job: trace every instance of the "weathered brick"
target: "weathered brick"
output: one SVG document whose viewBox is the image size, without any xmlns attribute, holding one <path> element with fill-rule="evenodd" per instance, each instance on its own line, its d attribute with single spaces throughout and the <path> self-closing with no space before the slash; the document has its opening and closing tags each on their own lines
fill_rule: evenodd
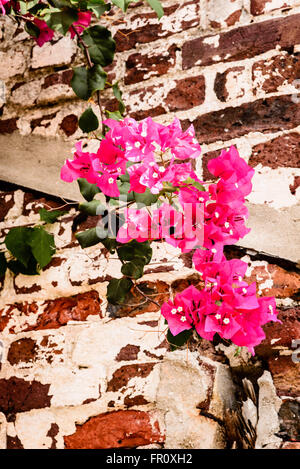
<svg viewBox="0 0 300 469">
<path fill-rule="evenodd" d="M 13 190 L 8 192 L 1 192 L 0 195 L 0 221 L 1 223 L 14 205 L 14 194 Z"/>
<path fill-rule="evenodd" d="M 219 72 L 217 73 L 214 85 L 214 90 L 216 94 L 218 99 L 222 102 L 226 102 L 230 100 L 236 99 L 244 96 L 246 91 L 248 87 L 247 81 L 247 73 L 244 67 L 233 67 L 228 69 L 222 73 Z"/>
<path fill-rule="evenodd" d="M 8 362 L 12 365 L 15 365 L 21 362 L 25 362 L 26 363 L 31 362 L 35 359 L 37 354 L 37 350 L 36 341 L 30 338 L 24 338 L 17 341 L 13 342 L 10 346 L 7 357 Z"/>
<path fill-rule="evenodd" d="M 69 115 L 64 117 L 61 123 L 60 122 L 60 127 L 66 135 L 68 137 L 69 137 L 75 133 L 78 127 L 78 118 L 76 115 L 72 114 Z"/>
<path fill-rule="evenodd" d="M 13 417 L 16 413 L 22 412 L 26 412 L 33 409 L 39 409 L 50 406 L 51 398 L 52 397 L 49 393 L 50 384 L 42 384 L 37 381 L 28 381 L 16 377 L 12 377 L 9 379 L 0 379 L 0 411 L 7 415 L 8 420 Z"/>
<path fill-rule="evenodd" d="M 272 131 L 276 131 L 293 128 L 300 124 L 300 103 L 293 102 L 290 95 L 281 96 L 258 100 L 254 102 L 244 104 L 239 107 L 229 107 L 222 110 L 209 113 L 198 117 L 192 122 L 195 128 L 196 135 L 200 143 L 211 143 L 220 140 L 224 141 L 244 135 L 250 132 L 259 132 L 266 133 Z M 190 125 L 191 121 L 187 120 L 181 123 L 185 129 Z"/>
<path fill-rule="evenodd" d="M 194 77 L 189 77 L 176 81 L 176 87 L 171 90 L 168 94 L 165 101 L 170 111 L 186 110 L 202 104 L 205 99 L 205 78 L 201 75 Z"/>
<path fill-rule="evenodd" d="M 298 168 L 300 165 L 300 134 L 294 132 L 281 136 L 264 143 L 259 144 L 253 147 L 251 157 L 250 155 L 249 164 L 254 167 L 260 164 L 274 169 L 280 167 L 293 167 Z"/>
<path fill-rule="evenodd" d="M 197 65 L 210 65 L 217 62 L 224 61 L 234 61 L 252 57 L 276 48 L 277 45 L 284 49 L 289 48 L 300 42 L 300 32 L 299 27 L 300 15 L 293 15 L 286 17 L 273 19 L 266 21 L 236 28 L 218 35 L 201 37 L 187 41 L 182 47 L 183 63 L 183 69 L 187 69 Z"/>
<path fill-rule="evenodd" d="M 255 15 L 255 16 L 278 9 L 292 7 L 299 3 L 297 0 L 251 0 L 250 7 L 251 14 Z"/>
<path fill-rule="evenodd" d="M 300 79 L 300 57 L 293 55 L 279 55 L 268 60 L 262 60 L 255 63 L 252 68 L 253 88 L 254 94 L 258 94 L 263 92 L 272 93 L 280 90 L 281 85 L 293 84 L 296 80 Z"/>
<path fill-rule="evenodd" d="M 300 442 L 293 442 L 287 441 L 289 442 L 284 442 L 282 448 L 280 449 L 285 449 L 285 450 L 289 449 L 300 450 Z"/>
<path fill-rule="evenodd" d="M 246 281 L 250 283 L 257 282 L 257 286 L 258 294 L 264 296 L 274 296 L 277 298 L 291 298 L 296 300 L 299 298 L 300 290 L 300 275 L 296 272 L 289 272 L 282 268 L 274 264 L 267 264 L 265 261 L 264 265 L 255 265 L 251 268 L 251 272 L 247 278 L 246 276 Z"/>
<path fill-rule="evenodd" d="M 300 389 L 300 363 L 293 363 L 291 355 L 280 355 L 278 356 L 273 356 L 268 359 L 268 363 L 269 369 L 272 375 L 275 387 L 278 395 L 280 396 L 299 397 Z"/>
<path fill-rule="evenodd" d="M 168 72 L 170 68 L 174 67 L 176 62 L 176 55 L 177 45 L 172 45 L 163 53 L 153 54 L 145 55 L 147 54 L 136 53 L 129 56 L 126 62 L 126 74 L 124 79 L 125 85 L 136 83 L 153 77 L 160 76 Z"/>
<path fill-rule="evenodd" d="M 10 119 L 6 119 L 0 120 L 0 134 L 10 134 L 17 130 L 17 123 L 18 119 L 16 118 L 12 118 Z"/>
<path fill-rule="evenodd" d="M 189 0 L 181 3 L 177 2 L 173 5 L 164 8 L 165 15 L 158 23 L 157 16 L 154 12 L 130 16 L 124 19 L 125 27 L 120 27 L 114 37 L 117 45 L 117 51 L 120 52 L 134 48 L 139 44 L 144 44 L 152 42 L 162 38 L 166 38 L 175 33 L 183 31 L 200 24 L 200 6 L 198 0 Z"/>
<path fill-rule="evenodd" d="M 120 351 L 116 357 L 116 361 L 125 361 L 136 360 L 139 352 L 140 350 L 140 346 L 138 346 L 129 344 L 123 347 L 122 347 Z"/>
<path fill-rule="evenodd" d="M 131 379 L 137 377 L 146 378 L 152 371 L 156 363 L 140 363 L 138 364 L 126 365 L 118 369 L 114 372 L 112 377 L 107 386 L 107 392 L 115 392 L 122 388 L 126 387 Z"/>
<path fill-rule="evenodd" d="M 266 337 L 262 343 L 255 348 L 256 354 L 261 357 L 278 356 L 278 349 L 284 348 L 291 351 L 292 341 L 294 339 L 300 338 L 300 307 L 296 308 L 290 308 L 285 310 L 279 311 L 278 317 L 282 323 L 276 322 L 277 323 L 271 322 L 264 326 Z M 290 356 L 288 360 L 292 360 Z"/>
<path fill-rule="evenodd" d="M 122 448 L 133 448 L 154 443 L 162 443 L 165 439 L 155 415 L 145 412 L 133 410 L 126 411 L 120 411 L 105 413 L 92 418 L 82 425 L 77 425 L 75 434 L 64 437 L 65 444 L 65 448 L 70 449 L 97 449 Z"/>
<path fill-rule="evenodd" d="M 232 26 L 238 22 L 241 16 L 243 7 L 243 0 L 207 0 L 207 13 L 209 24 L 212 28 L 219 28 L 228 26 Z"/>
</svg>

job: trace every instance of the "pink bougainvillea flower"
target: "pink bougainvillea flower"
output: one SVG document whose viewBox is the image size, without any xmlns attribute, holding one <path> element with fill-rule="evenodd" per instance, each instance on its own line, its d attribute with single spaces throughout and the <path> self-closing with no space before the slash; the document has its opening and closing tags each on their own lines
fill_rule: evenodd
<svg viewBox="0 0 300 469">
<path fill-rule="evenodd" d="M 48 27 L 47 23 L 44 21 L 37 18 L 34 18 L 33 23 L 39 28 L 40 32 L 38 37 L 36 39 L 34 36 L 34 39 L 39 46 L 43 46 L 46 42 L 48 42 L 52 40 L 54 35 L 54 31 Z"/>
<path fill-rule="evenodd" d="M 66 160 L 65 164 L 61 170 L 61 179 L 66 182 L 72 182 L 80 178 L 85 178 L 88 182 L 93 184 L 95 183 L 96 177 L 92 164 L 94 155 L 88 152 L 82 152 L 82 142 L 77 142 L 75 145 L 74 160 Z"/>
<path fill-rule="evenodd" d="M 137 209 L 139 210 L 129 208 L 125 210 L 125 223 L 121 227 L 118 232 L 117 237 L 117 241 L 122 243 L 126 243 L 134 239 L 139 242 L 147 241 L 152 239 L 156 239 L 160 237 L 160 229 L 158 225 L 154 223 L 146 209 Z"/>
<path fill-rule="evenodd" d="M 84 30 L 86 28 L 90 25 L 92 14 L 91 12 L 85 12 L 79 11 L 78 14 L 78 20 L 72 24 L 72 25 L 69 29 L 70 34 L 72 39 L 73 39 L 76 34 L 74 30 L 74 27 L 78 33 L 81 34 Z"/>
<path fill-rule="evenodd" d="M 2 12 L 2 14 L 6 14 L 6 9 L 5 11 L 4 5 L 10 1 L 8 0 L 0 0 L 0 8 Z"/>
<path fill-rule="evenodd" d="M 197 289 L 193 286 L 190 286 L 181 293 L 177 294 L 174 299 L 174 303 L 170 300 L 162 305 L 161 312 L 163 316 L 167 321 L 171 332 L 174 337 L 185 330 L 193 329 L 192 328 L 195 324 L 195 306 L 199 305 L 201 301 L 202 297 L 202 293 Z"/>
</svg>

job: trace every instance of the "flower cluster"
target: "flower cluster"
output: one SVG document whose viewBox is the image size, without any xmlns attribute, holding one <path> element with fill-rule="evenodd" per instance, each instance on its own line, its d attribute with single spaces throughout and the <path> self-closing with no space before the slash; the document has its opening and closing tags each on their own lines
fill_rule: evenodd
<svg viewBox="0 0 300 469">
<path fill-rule="evenodd" d="M 216 332 L 221 338 L 226 339 L 239 346 L 246 346 L 253 355 L 254 348 L 266 337 L 261 326 L 270 321 L 278 321 L 276 309 L 275 299 L 266 297 L 262 298 L 256 298 L 256 283 L 249 285 L 242 280 L 248 265 L 240 260 L 226 261 L 225 257 L 220 263 L 199 261 L 198 251 L 195 252 L 194 261 L 196 268 L 201 270 L 204 286 L 200 291 L 192 285 L 174 297 L 174 303 L 170 300 L 162 306 L 162 314 L 167 321 L 172 334 L 176 335 L 186 330 L 195 328 L 200 337 L 212 341 Z"/>
<path fill-rule="evenodd" d="M 275 300 L 271 298 L 256 298 L 256 284 L 248 285 L 243 279 L 248 265 L 240 260 L 227 261 L 223 253 L 224 246 L 235 243 L 249 232 L 245 224 L 248 214 L 244 199 L 251 191 L 251 181 L 254 171 L 239 155 L 235 147 L 222 152 L 220 156 L 209 161 L 208 168 L 217 181 L 207 184 L 199 179 L 193 169 L 192 160 L 200 156 L 202 150 L 196 139 L 193 125 L 183 132 L 178 118 L 169 125 L 158 124 L 149 117 L 139 122 L 127 117 L 123 121 L 105 120 L 108 130 L 96 153 L 82 151 L 81 145 L 77 143 L 73 161 L 68 160 L 62 169 L 62 179 L 69 182 L 80 177 L 98 186 L 107 197 L 119 197 L 120 177 L 127 175 L 128 195 L 151 193 L 157 203 L 154 207 L 134 208 L 127 205 L 124 214 L 124 222 L 117 232 L 116 239 L 118 243 L 128 243 L 133 240 L 141 243 L 154 240 L 164 240 L 184 252 L 195 250 L 192 261 L 203 278 L 203 288 L 200 290 L 192 286 L 176 296 L 174 300 L 164 304 L 161 311 L 168 323 L 171 333 L 175 336 L 186 330 L 194 328 L 201 337 L 211 341 L 215 334 L 240 346 L 247 346 L 252 352 L 265 336 L 261 326 L 272 320 L 277 321 Z"/>
</svg>

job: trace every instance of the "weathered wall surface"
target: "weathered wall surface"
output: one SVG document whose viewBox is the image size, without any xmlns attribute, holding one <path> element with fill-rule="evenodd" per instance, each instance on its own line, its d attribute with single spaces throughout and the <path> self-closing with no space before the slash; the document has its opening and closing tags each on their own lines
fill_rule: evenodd
<svg viewBox="0 0 300 469">
<path fill-rule="evenodd" d="M 267 339 L 258 349 L 254 360 L 244 355 L 239 359 L 203 341 L 201 345 L 190 344 L 189 351 L 170 352 L 164 336 L 164 327 L 156 307 L 133 293 L 128 305 L 112 309 L 107 307 L 105 296 L 107 281 L 120 273 L 119 261 L 107 259 L 105 250 L 98 246 L 82 251 L 71 230 L 76 213 L 74 208 L 59 222 L 48 228 L 55 234 L 58 251 L 48 268 L 39 276 L 29 277 L 7 273 L 0 281 L 0 339 L 4 345 L 0 376 L 0 448 L 81 448 L 144 447 L 221 448 L 229 444 L 224 425 L 224 409 L 232 406 L 242 378 L 247 375 L 255 382 L 264 370 L 270 370 L 275 387 L 267 373 L 260 378 L 259 421 L 257 427 L 257 447 L 297 447 L 299 439 L 300 365 L 292 361 L 291 340 L 300 338 L 299 280 L 296 265 L 300 258 L 299 234 L 300 156 L 300 99 L 299 95 L 300 65 L 300 2 L 273 0 L 188 0 L 184 2 L 164 1 L 166 15 L 159 24 L 153 13 L 142 5 L 130 9 L 126 17 L 113 15 L 109 22 L 117 43 L 116 61 L 108 70 L 112 80 L 119 80 L 129 115 L 139 120 L 149 115 L 161 122 L 168 122 L 177 115 L 185 128 L 191 121 L 203 146 L 203 157 L 197 169 L 199 175 L 209 181 L 206 162 L 233 143 L 248 163 L 256 169 L 253 191 L 249 198 L 251 234 L 241 241 L 239 248 L 227 248 L 228 256 L 240 257 L 250 263 L 246 278 L 258 281 L 258 295 L 276 296 L 282 324 L 266 326 Z M 85 105 L 76 99 L 70 86 L 71 66 L 82 61 L 69 37 L 59 38 L 39 48 L 9 21 L 1 19 L 0 78 L 7 85 L 0 123 L 0 169 L 6 178 L 28 186 L 34 175 L 39 190 L 50 190 L 39 162 L 42 158 L 52 162 L 49 167 L 50 182 L 59 177 L 59 169 L 74 141 L 81 136 L 77 121 Z M 199 280 L 191 268 L 191 258 L 170 247 L 156 243 L 153 260 L 140 285 L 160 303 L 172 294 Z M 39 222 L 38 208 L 58 207 L 64 203 L 19 190 L 7 190 L 0 192 L 0 243 L 10 227 Z M 112 111 L 116 104 L 109 91 L 104 92 L 104 103 Z M 78 228 L 90 227 L 95 221 L 90 219 Z M 36 159 L 29 153 L 32 144 L 37 151 Z M 61 184 L 53 190 L 58 194 L 64 193 Z"/>
</svg>

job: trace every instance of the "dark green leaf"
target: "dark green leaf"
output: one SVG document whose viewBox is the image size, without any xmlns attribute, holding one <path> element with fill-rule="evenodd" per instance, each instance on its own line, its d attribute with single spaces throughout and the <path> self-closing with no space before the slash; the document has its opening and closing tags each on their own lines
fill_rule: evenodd
<svg viewBox="0 0 300 469">
<path fill-rule="evenodd" d="M 97 117 L 94 113 L 91 107 L 89 107 L 89 108 L 85 110 L 83 114 L 80 117 L 79 122 L 79 126 L 82 131 L 86 133 L 88 133 L 95 130 L 99 127 L 99 122 Z"/>
<path fill-rule="evenodd" d="M 24 28 L 26 31 L 31 37 L 38 38 L 40 34 L 40 30 L 33 22 L 29 21 L 28 20 L 25 24 Z"/>
<path fill-rule="evenodd" d="M 107 290 L 107 298 L 110 304 L 119 304 L 125 301 L 126 296 L 129 292 L 133 284 L 133 283 L 129 278 L 125 277 L 126 278 L 116 279 L 112 279 L 109 283 Z"/>
<path fill-rule="evenodd" d="M 137 0 L 112 0 L 112 3 L 116 5 L 116 6 L 120 8 L 125 12 L 126 12 L 130 3 L 135 3 L 139 1 Z"/>
<path fill-rule="evenodd" d="M 36 259 L 35 259 L 32 254 L 29 260 L 27 268 L 20 262 L 17 260 L 12 260 L 8 262 L 8 267 L 13 273 L 17 275 L 18 274 L 31 275 L 35 275 L 39 274 L 37 263 Z"/>
<path fill-rule="evenodd" d="M 42 269 L 48 265 L 56 251 L 55 246 L 54 240 L 54 236 L 46 231 L 43 227 L 35 227 L 32 231 L 28 237 L 28 244 L 30 245 L 33 255 L 40 267 Z"/>
<path fill-rule="evenodd" d="M 79 233 L 75 235 L 82 248 L 93 246 L 101 242 L 102 242 L 102 240 L 99 236 L 99 230 L 97 230 L 97 227 L 95 227 Z"/>
<path fill-rule="evenodd" d="M 96 25 L 88 28 L 83 32 L 82 37 L 83 41 L 88 47 L 89 52 L 91 59 L 94 64 L 98 64 L 104 67 L 112 63 L 114 56 L 116 46 L 115 42 L 112 38 L 111 33 L 108 29 L 100 25 Z"/>
<path fill-rule="evenodd" d="M 7 268 L 7 263 L 6 259 L 5 254 L 4 252 L 0 252 L 0 278 L 4 276 Z"/>
<path fill-rule="evenodd" d="M 101 239 L 101 242 L 104 246 L 110 253 L 114 253 L 116 249 L 117 245 L 117 242 L 115 238 L 104 238 L 106 239 Z"/>
<path fill-rule="evenodd" d="M 147 0 L 147 1 L 152 8 L 156 13 L 159 19 L 164 15 L 164 11 L 160 1 L 158 0 Z"/>
<path fill-rule="evenodd" d="M 60 217 L 69 212 L 65 211 L 57 210 L 48 211 L 45 209 L 43 208 L 39 210 L 40 218 L 40 220 L 51 224 L 55 222 Z"/>
<path fill-rule="evenodd" d="M 91 184 L 87 182 L 84 178 L 80 178 L 77 180 L 79 187 L 80 191 L 82 195 L 88 202 L 93 200 L 96 194 L 101 192 L 99 188 L 94 184 Z"/>
<path fill-rule="evenodd" d="M 106 4 L 104 1 L 98 0 L 88 0 L 87 4 L 86 5 L 86 9 L 90 10 L 94 13 L 97 18 L 100 18 L 105 12 L 110 10 L 110 4 Z"/>
<path fill-rule="evenodd" d="M 67 33 L 71 25 L 78 20 L 78 14 L 76 10 L 69 8 L 64 8 L 64 9 L 58 12 L 54 12 L 50 14 L 46 21 L 49 27 L 54 30 L 59 32 L 64 35 Z"/>
<path fill-rule="evenodd" d="M 143 259 L 145 264 L 149 264 L 151 260 L 152 256 L 152 249 L 149 242 L 140 243 L 133 239 L 131 242 L 124 244 L 118 248 L 118 254 L 119 258 L 123 261 L 133 261 L 138 258 Z"/>
<path fill-rule="evenodd" d="M 88 70 L 86 67 L 78 67 L 73 69 L 73 76 L 71 82 L 72 88 L 76 95 L 82 99 L 87 100 L 91 97 L 94 92 L 99 90 L 103 90 L 105 86 L 107 74 L 104 71 L 100 65 L 97 65 Z"/>
<path fill-rule="evenodd" d="M 120 89 L 119 90 L 118 82 L 116 82 L 113 86 L 113 92 L 116 99 L 118 100 L 119 104 L 119 111 L 121 115 L 125 112 L 125 105 L 122 99 L 122 93 Z"/>
<path fill-rule="evenodd" d="M 141 278 L 143 275 L 145 263 L 143 259 L 138 258 L 133 261 L 125 264 L 124 264 L 121 269 L 122 274 L 125 276 L 135 279 Z"/>
<path fill-rule="evenodd" d="M 144 193 L 138 193 L 134 192 L 134 198 L 137 203 L 140 204 L 147 206 L 149 206 L 155 203 L 158 199 L 158 195 L 152 194 L 149 188 L 148 187 Z"/>
<path fill-rule="evenodd" d="M 105 212 L 106 208 L 106 207 L 102 205 L 100 201 L 96 200 L 93 200 L 89 202 L 81 203 L 79 206 L 79 210 L 91 216 L 101 215 Z"/>
<path fill-rule="evenodd" d="M 27 267 L 30 259 L 32 256 L 30 245 L 29 247 L 28 242 L 29 235 L 31 235 L 33 230 L 32 228 L 24 227 L 15 227 L 10 230 L 5 239 L 5 243 L 7 248 L 16 259 L 23 264 L 24 267 Z"/>
<path fill-rule="evenodd" d="M 184 345 L 192 335 L 192 329 L 188 330 L 186 330 L 182 332 L 175 336 L 174 337 L 169 329 L 167 335 L 167 340 L 170 345 L 171 350 L 174 350 Z"/>
</svg>

